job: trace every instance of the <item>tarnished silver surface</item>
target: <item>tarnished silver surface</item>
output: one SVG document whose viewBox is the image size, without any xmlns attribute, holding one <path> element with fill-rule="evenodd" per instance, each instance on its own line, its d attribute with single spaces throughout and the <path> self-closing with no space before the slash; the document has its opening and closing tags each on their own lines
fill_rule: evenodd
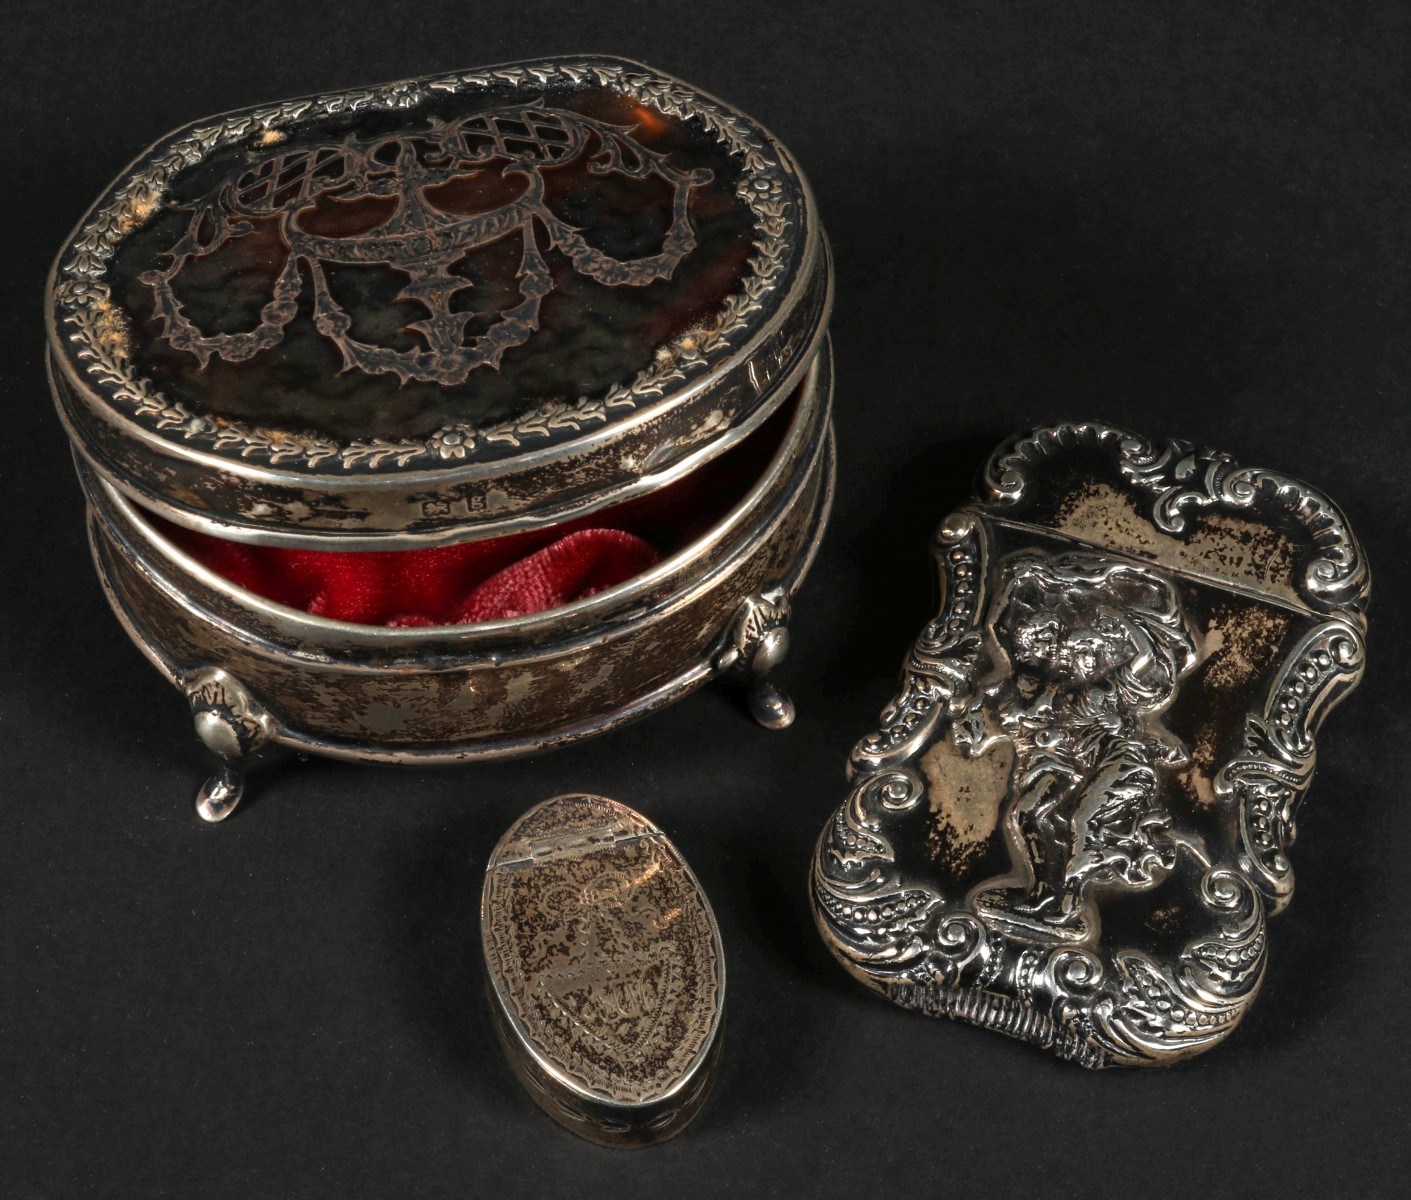
<svg viewBox="0 0 1411 1200">
<path fill-rule="evenodd" d="M 767 728 L 780 729 L 788 727 L 796 716 L 793 702 L 769 676 L 782 663 L 788 653 L 790 605 L 787 588 L 775 587 L 743 600 L 726 635 L 726 644 L 716 659 L 716 667 L 748 682 L 750 689 L 750 706 L 755 719 Z"/>
<path fill-rule="evenodd" d="M 271 737 L 276 727 L 269 713 L 253 698 L 239 681 L 222 668 L 201 668 L 191 672 L 180 681 L 191 707 L 197 735 L 203 743 L 221 761 L 218 770 L 199 790 L 196 802 L 197 813 L 206 821 L 214 823 L 225 819 L 239 803 L 244 791 L 243 765 L 248 757 Z"/>
<path fill-rule="evenodd" d="M 247 755 L 265 741 L 343 759 L 390 762 L 456 762 L 528 754 L 599 733 L 681 698 L 724 670 L 760 689 L 779 656 L 760 646 L 751 651 L 748 670 L 730 670 L 742 633 L 739 613 L 759 597 L 771 597 L 773 647 L 783 635 L 778 620 L 812 563 L 831 508 L 834 467 L 831 425 L 831 366 L 825 351 L 807 380 L 782 443 L 765 473 L 718 525 L 646 574 L 573 604 L 518 618 L 463 626 L 382 628 L 319 618 L 267 601 L 215 575 L 182 553 L 120 492 L 80 470 L 90 505 L 90 542 L 107 597 L 128 632 L 158 669 L 190 697 L 202 741 L 221 758 L 220 768 L 198 794 L 197 811 L 207 820 L 223 819 L 239 800 Z"/>
<path fill-rule="evenodd" d="M 826 340 L 833 272 L 810 190 L 787 150 L 753 119 L 686 84 L 624 59 L 585 56 L 510 64 L 286 101 L 205 119 L 162 138 L 109 185 L 59 253 L 47 290 L 48 376 L 89 503 L 92 548 L 107 595 L 133 640 L 190 700 L 197 733 L 220 762 L 196 802 L 205 820 L 222 820 L 239 802 L 248 757 L 266 743 L 359 760 L 450 761 L 526 753 L 591 735 L 667 703 L 721 672 L 749 685 L 754 714 L 771 728 L 788 724 L 793 706 L 768 676 L 787 650 L 788 599 L 806 572 L 826 522 L 832 485 L 831 368 Z M 780 447 L 761 476 L 713 527 L 643 575 L 574 604 L 521 618 L 455 627 L 383 628 L 312 618 L 233 585 L 178 549 L 162 519 L 226 540 L 328 551 L 418 550 L 557 526 L 675 484 L 730 453 L 777 442 Z"/>
<path fill-rule="evenodd" d="M 482 940 L 495 1025 L 513 1069 L 538 1105 L 575 1133 L 610 1146 L 639 1146 L 663 1140 L 679 1132 L 700 1108 L 709 1090 L 719 1058 L 725 995 L 725 967 L 719 932 L 703 890 L 676 848 L 652 822 L 615 801 L 591 795 L 566 795 L 544 802 L 517 820 L 490 855 L 481 903 Z"/>
<path fill-rule="evenodd" d="M 49 357 L 56 404 L 75 442 L 104 478 L 176 522 L 235 539 L 327 549 L 405 548 L 496 535 L 573 518 L 652 488 L 722 452 L 769 417 L 816 354 L 832 301 L 831 267 L 807 184 L 785 148 L 752 119 L 678 80 L 625 60 L 586 56 L 514 64 L 294 100 L 228 114 L 178 130 L 148 150 L 100 197 L 58 256 L 48 289 Z M 748 212 L 753 234 L 737 288 L 711 314 L 661 341 L 647 366 L 596 393 L 553 399 L 500 418 L 452 422 L 422 434 L 330 434 L 285 415 L 264 422 L 213 407 L 211 397 L 166 392 L 138 365 L 144 351 L 188 356 L 202 367 L 262 368 L 280 352 L 303 304 L 333 358 L 303 388 L 333 388 L 341 371 L 445 386 L 481 380 L 504 368 L 503 356 L 543 331 L 542 302 L 557 286 L 544 257 L 561 254 L 580 276 L 620 289 L 670 279 L 697 243 L 689 203 L 713 175 L 648 149 L 643 131 L 544 104 L 547 93 L 571 97 L 590 91 L 631 104 L 644 128 L 673 122 L 700 132 L 737 174 L 732 197 Z M 671 223 L 655 253 L 622 261 L 596 248 L 545 200 L 546 181 L 567 164 L 584 161 L 600 181 L 665 185 L 673 194 Z M 263 306 L 237 332 L 201 328 L 177 295 L 183 278 L 260 225 L 275 222 L 280 263 Z M 419 350 L 368 341 L 332 294 L 326 272 L 375 266 L 393 268 L 406 283 L 395 303 L 418 308 Z M 517 304 L 481 302 L 455 261 L 493 242 L 518 246 Z M 128 243 L 175 207 L 183 216 L 182 232 L 126 292 L 112 278 Z M 434 205 L 437 188 L 467 185 L 490 163 L 518 183 L 519 195 L 450 212 Z M 377 228 L 328 238 L 305 228 L 318 202 L 347 207 L 382 201 L 393 209 Z M 234 165 L 193 202 L 171 199 L 178 184 L 233 156 Z M 407 316 L 391 309 L 362 318 L 395 329 Z M 154 306 L 160 334 L 142 333 L 141 313 Z M 353 131 L 332 141 L 318 130 L 351 122 Z M 260 390 L 263 376 L 230 388 Z"/>
<path fill-rule="evenodd" d="M 1091 422 L 1043 427 L 1002 446 L 990 461 L 981 498 L 943 521 L 933 546 L 942 592 L 941 610 L 913 646 L 898 697 L 852 754 L 853 791 L 821 834 L 811 876 L 814 913 L 825 941 L 852 974 L 899 1004 L 993 1028 L 1089 1066 L 1164 1064 L 1200 1052 L 1229 1035 L 1255 997 L 1265 972 L 1267 919 L 1291 898 L 1294 817 L 1314 771 L 1314 736 L 1326 712 L 1362 677 L 1368 574 L 1361 550 L 1337 507 L 1314 489 L 1271 471 L 1238 467 L 1228 456 L 1176 441 L 1161 445 Z"/>
</svg>

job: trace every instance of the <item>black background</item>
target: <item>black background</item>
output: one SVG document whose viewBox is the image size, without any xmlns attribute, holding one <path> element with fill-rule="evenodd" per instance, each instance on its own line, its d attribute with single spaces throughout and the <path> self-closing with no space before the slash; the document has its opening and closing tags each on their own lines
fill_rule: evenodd
<svg viewBox="0 0 1411 1200">
<path fill-rule="evenodd" d="M 0 1195 L 178 1197 L 836 1194 L 1404 1196 L 1406 1188 L 1408 923 L 1406 540 L 1411 9 L 1399 4 L 869 4 L 865 5 L 477 3 L 52 5 L 10 0 L 0 24 L 3 233 L 0 478 L 8 527 L 0 640 Z M 42 375 L 40 293 L 50 258 L 91 199 L 145 144 L 188 119 L 285 96 L 545 54 L 593 51 L 631 55 L 695 83 L 758 117 L 790 145 L 811 176 L 836 254 L 839 499 L 823 554 L 799 599 L 791 677 L 801 716 L 787 734 L 758 731 L 726 689 L 709 689 L 636 727 L 531 761 L 440 771 L 303 763 L 255 778 L 252 797 L 224 827 L 203 827 L 189 802 L 205 764 L 179 698 L 138 655 L 104 606 L 84 545 L 80 497 Z M 1367 681 L 1328 722 L 1295 856 L 1299 895 L 1275 925 L 1265 991 L 1239 1030 L 1212 1054 L 1164 1072 L 1088 1073 L 995 1035 L 894 1010 L 846 979 L 814 936 L 804 897 L 810 844 L 842 794 L 845 753 L 872 725 L 931 600 L 926 540 L 998 439 L 1050 416 L 1107 418 L 1155 436 L 1186 435 L 1319 484 L 1341 503 L 1365 543 L 1376 576 Z M 558 1129 L 521 1093 L 491 1040 L 475 914 L 487 850 L 529 804 L 567 790 L 600 791 L 640 808 L 674 837 L 711 896 L 728 952 L 730 1009 L 723 1071 L 705 1111 L 674 1143 L 635 1154 L 598 1149 Z"/>
</svg>

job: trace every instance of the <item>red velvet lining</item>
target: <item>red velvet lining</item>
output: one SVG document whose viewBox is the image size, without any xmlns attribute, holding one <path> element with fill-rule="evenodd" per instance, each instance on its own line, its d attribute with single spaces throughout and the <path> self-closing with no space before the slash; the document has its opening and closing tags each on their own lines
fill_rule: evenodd
<svg viewBox="0 0 1411 1200">
<path fill-rule="evenodd" d="M 527 615 L 582 599 L 635 577 L 716 524 L 761 475 L 776 451 L 795 407 L 791 402 L 742 443 L 698 471 L 664 489 L 573 522 L 509 536 L 428 549 L 359 552 L 292 549 L 236 543 L 152 518 L 168 537 L 199 562 L 239 586 L 271 600 L 315 615 L 355 623 L 396 627 L 466 624 Z"/>
<path fill-rule="evenodd" d="M 174 535 L 184 548 L 203 564 L 239 586 L 277 602 L 316 615 L 354 623 L 395 627 L 462 624 L 521 616 L 585 598 L 643 572 L 660 560 L 660 554 L 641 538 L 619 529 L 580 529 L 565 536 L 528 534 L 444 547 L 392 552 L 337 552 L 243 545 L 183 529 Z"/>
</svg>

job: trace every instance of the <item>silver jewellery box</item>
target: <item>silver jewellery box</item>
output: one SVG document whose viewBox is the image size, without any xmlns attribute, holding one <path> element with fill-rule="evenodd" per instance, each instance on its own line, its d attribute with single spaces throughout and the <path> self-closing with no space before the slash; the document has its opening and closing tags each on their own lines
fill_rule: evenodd
<svg viewBox="0 0 1411 1200">
<path fill-rule="evenodd" d="M 155 665 L 189 697 L 198 733 L 220 762 L 197 799 L 201 816 L 218 821 L 239 802 L 246 756 L 266 742 L 352 760 L 450 762 L 525 753 L 584 737 L 666 704 L 723 671 L 751 684 L 754 713 L 771 727 L 791 720 L 790 702 L 763 677 L 785 655 L 791 597 L 807 570 L 828 515 L 832 476 L 829 257 L 807 185 L 787 151 L 751 119 L 682 83 L 630 62 L 589 57 L 513 65 L 292 100 L 198 122 L 162 139 L 111 184 L 58 255 L 47 297 L 52 392 L 75 448 L 98 570 L 118 618 Z"/>
<path fill-rule="evenodd" d="M 932 548 L 942 591 L 940 611 L 919 635 L 905 664 L 901 692 L 852 755 L 852 792 L 822 833 L 813 867 L 813 908 L 825 942 L 853 975 L 898 1004 L 1018 1037 L 1088 1066 L 1166 1064 L 1208 1049 L 1232 1033 L 1260 989 L 1268 953 L 1268 923 L 1292 898 L 1295 818 L 1314 771 L 1316 733 L 1327 711 L 1362 678 L 1368 575 L 1362 551 L 1341 512 L 1315 488 L 1182 441 L 1158 443 L 1094 422 L 1041 427 L 999 448 L 985 472 L 980 497 L 942 522 Z"/>
</svg>

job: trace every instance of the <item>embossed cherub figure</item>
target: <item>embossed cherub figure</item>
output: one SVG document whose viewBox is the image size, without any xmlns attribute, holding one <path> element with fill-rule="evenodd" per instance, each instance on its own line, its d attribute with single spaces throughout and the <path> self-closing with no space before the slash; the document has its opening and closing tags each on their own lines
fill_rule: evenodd
<svg viewBox="0 0 1411 1200">
<path fill-rule="evenodd" d="M 1083 941 L 1094 929 L 1090 889 L 1103 886 L 1140 890 L 1156 885 L 1174 865 L 1177 844 L 1168 829 L 1172 817 L 1162 808 L 1159 768 L 1182 765 L 1188 757 L 1184 746 L 1158 719 L 1196 659 L 1196 647 L 1171 584 L 1157 572 L 1093 554 L 1046 555 L 1029 552 L 1005 563 L 991 621 L 994 668 L 952 729 L 957 745 L 974 757 L 1005 741 L 1015 754 L 1004 821 L 1017 875 L 986 884 L 975 896 L 975 907 L 985 918 L 1021 936 L 1060 941 Z"/>
</svg>

